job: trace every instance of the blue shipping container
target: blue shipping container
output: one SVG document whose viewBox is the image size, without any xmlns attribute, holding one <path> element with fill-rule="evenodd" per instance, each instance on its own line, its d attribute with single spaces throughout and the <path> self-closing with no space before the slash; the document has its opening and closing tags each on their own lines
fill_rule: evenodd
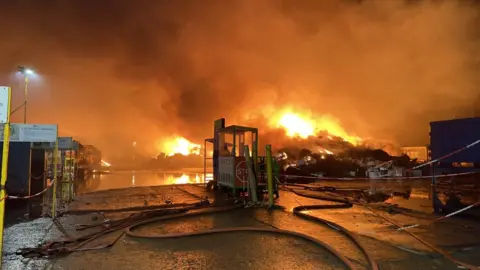
<svg viewBox="0 0 480 270">
<path fill-rule="evenodd" d="M 430 122 L 430 140 L 431 158 L 436 159 L 462 148 L 480 139 L 480 117 L 472 118 L 456 119 L 443 121 Z M 446 163 L 461 162 L 467 162 L 471 163 L 480 162 L 480 143 L 468 149 L 466 149 L 447 158 L 441 161 Z"/>
</svg>

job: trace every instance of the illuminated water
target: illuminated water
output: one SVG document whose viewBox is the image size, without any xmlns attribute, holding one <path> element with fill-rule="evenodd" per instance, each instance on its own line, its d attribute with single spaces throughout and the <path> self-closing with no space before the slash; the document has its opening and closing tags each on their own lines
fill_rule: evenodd
<svg viewBox="0 0 480 270">
<path fill-rule="evenodd" d="M 108 174 L 96 174 L 79 185 L 77 192 L 82 193 L 112 189 L 117 189 L 142 186 L 168 185 L 173 184 L 204 183 L 205 178 L 203 173 L 203 169 L 197 169 L 199 170 L 173 171 L 155 171 L 151 170 L 131 171 L 125 171 Z M 207 173 L 206 178 L 207 182 L 213 177 L 211 173 Z"/>
</svg>

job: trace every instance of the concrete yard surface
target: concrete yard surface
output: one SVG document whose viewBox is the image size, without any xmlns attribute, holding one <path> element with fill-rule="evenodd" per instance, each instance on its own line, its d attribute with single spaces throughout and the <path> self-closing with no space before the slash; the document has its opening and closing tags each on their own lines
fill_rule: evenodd
<svg viewBox="0 0 480 270">
<path fill-rule="evenodd" d="M 218 192 L 207 191 L 200 185 L 163 186 L 139 187 L 101 191 L 82 194 L 66 209 L 77 214 L 65 214 L 54 223 L 50 218 L 42 218 L 6 227 L 2 269 L 237 269 L 345 269 L 344 265 L 334 256 L 324 248 L 302 239 L 280 234 L 249 232 L 240 232 L 195 236 L 171 239 L 142 239 L 126 236 L 123 230 L 110 233 L 87 244 L 83 248 L 94 248 L 111 243 L 112 247 L 96 250 L 74 252 L 65 256 L 56 256 L 49 258 L 25 258 L 14 253 L 20 248 L 31 247 L 54 240 L 72 238 L 88 233 L 89 229 L 77 231 L 79 225 L 97 224 L 126 217 L 135 212 L 114 212 L 115 208 L 154 207 L 169 204 L 196 203 L 207 197 L 215 205 L 224 202 L 224 195 Z M 330 209 L 309 211 L 310 215 L 317 216 L 339 224 L 357 235 L 361 243 L 378 263 L 380 269 L 458 269 L 455 264 L 443 256 L 433 251 L 404 232 L 400 231 L 378 215 L 382 215 L 402 225 L 420 224 L 412 232 L 424 239 L 451 252 L 455 257 L 471 264 L 480 265 L 478 255 L 480 244 L 474 237 L 480 230 L 480 221 L 452 218 L 442 222 L 430 224 L 432 215 L 416 213 L 412 215 L 392 214 L 379 210 L 372 211 L 359 205 L 344 209 Z M 199 231 L 211 229 L 242 227 L 275 228 L 303 233 L 320 240 L 336 249 L 359 269 L 370 269 L 369 263 L 358 247 L 334 228 L 303 219 L 292 214 L 292 209 L 300 205 L 323 204 L 336 204 L 332 202 L 302 197 L 283 190 L 276 204 L 284 209 L 268 210 L 264 207 L 246 208 L 219 213 L 161 221 L 140 227 L 135 231 L 147 235 Z"/>
</svg>

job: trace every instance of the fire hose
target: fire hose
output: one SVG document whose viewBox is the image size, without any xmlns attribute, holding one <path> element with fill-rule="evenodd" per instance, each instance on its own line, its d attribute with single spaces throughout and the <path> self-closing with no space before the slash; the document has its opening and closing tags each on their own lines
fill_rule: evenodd
<svg viewBox="0 0 480 270">
<path fill-rule="evenodd" d="M 55 241 L 33 248 L 25 248 L 19 249 L 16 253 L 25 257 L 36 257 L 49 256 L 59 254 L 67 254 L 78 251 L 91 250 L 88 248 L 83 248 L 86 244 L 110 233 L 122 230 L 134 224 L 146 219 L 150 219 L 159 216 L 174 215 L 187 212 L 191 210 L 205 208 L 203 207 L 208 207 L 208 202 L 204 201 L 180 208 L 168 208 L 159 210 L 149 211 L 132 214 L 126 218 L 116 220 L 106 223 L 96 224 L 96 226 L 104 226 L 100 231 L 87 234 L 82 236 L 61 241 Z M 94 249 L 106 248 L 114 244 L 118 240 L 119 236 L 114 242 L 106 246 L 93 248 Z"/>
<path fill-rule="evenodd" d="M 249 227 L 241 227 L 211 230 L 199 232 L 146 236 L 133 232 L 134 228 L 150 223 L 165 220 L 202 214 L 215 213 L 231 210 L 243 207 L 243 205 L 230 207 L 221 209 L 218 208 L 211 211 L 196 213 L 188 213 L 188 211 L 199 209 L 206 206 L 206 201 L 189 205 L 182 208 L 175 208 L 170 204 L 171 208 L 134 214 L 127 218 L 110 222 L 105 230 L 77 238 L 59 242 L 53 242 L 38 248 L 31 248 L 23 249 L 17 253 L 26 256 L 45 256 L 52 255 L 56 253 L 67 253 L 78 251 L 94 250 L 108 247 L 113 245 L 123 234 L 119 235 L 113 243 L 103 246 L 92 248 L 81 248 L 88 243 L 106 234 L 126 228 L 126 234 L 133 237 L 152 238 L 162 239 L 165 238 L 174 238 L 221 233 L 253 231 L 286 234 L 305 239 L 316 244 L 324 247 L 330 252 L 342 260 L 349 268 L 354 269 L 353 265 L 334 249 L 322 242 L 309 236 L 295 232 L 278 229 L 268 229 Z M 332 205 L 303 205 L 293 208 L 294 215 L 313 221 L 325 224 L 344 234 L 359 247 L 368 260 L 373 269 L 378 269 L 377 264 L 363 246 L 358 241 L 355 235 L 339 225 L 329 221 L 313 216 L 306 214 L 301 211 L 319 209 L 335 209 L 348 208 L 352 207 L 352 203 L 345 199 L 335 198 L 323 196 L 303 194 L 293 189 L 288 189 L 292 192 L 299 196 L 341 203 Z M 457 264 L 470 269 L 478 269 L 478 266 L 474 266 L 458 261 L 445 251 L 421 239 L 409 232 L 408 233 L 418 240 Z M 378 215 L 389 222 L 401 228 L 401 227 L 385 217 Z M 66 247 L 67 244 L 79 243 L 81 243 L 73 247 Z M 374 211 L 367 206 L 369 210 Z"/>
<path fill-rule="evenodd" d="M 341 209 L 350 208 L 354 205 L 350 201 L 340 198 L 335 198 L 327 196 L 315 195 L 302 194 L 293 189 L 285 188 L 288 190 L 299 196 L 320 200 L 334 202 L 338 203 L 340 204 L 326 205 L 302 205 L 298 206 L 293 209 L 293 213 L 297 216 L 301 217 L 308 220 L 324 224 L 336 230 L 344 235 L 349 239 L 361 250 L 363 254 L 367 259 L 373 270 L 378 270 L 378 264 L 372 256 L 362 244 L 358 240 L 356 236 L 345 228 L 333 222 L 314 216 L 304 213 L 303 211 L 313 210 L 332 209 Z"/>
<path fill-rule="evenodd" d="M 37 248 L 27 248 L 19 250 L 17 254 L 26 257 L 38 257 L 62 254 L 67 254 L 78 251 L 98 250 L 112 246 L 123 234 L 119 235 L 112 243 L 106 245 L 89 248 L 84 248 L 85 245 L 106 234 L 126 228 L 126 234 L 132 237 L 156 239 L 175 238 L 200 235 L 235 232 L 259 232 L 281 234 L 285 234 L 306 240 L 324 248 L 338 258 L 350 269 L 357 269 L 351 262 L 332 247 L 317 239 L 307 235 L 291 231 L 278 229 L 249 227 L 238 227 L 212 230 L 188 233 L 182 233 L 162 235 L 145 236 L 132 231 L 137 227 L 151 223 L 185 217 L 224 212 L 242 208 L 244 208 L 244 204 L 239 204 L 226 207 L 215 207 L 202 212 L 188 212 L 188 211 L 201 209 L 203 205 L 198 203 L 188 207 L 173 209 L 164 209 L 155 211 L 139 213 L 124 219 L 117 220 L 110 223 L 108 227 L 100 231 L 76 238 L 63 241 L 52 242 Z M 67 247 L 68 244 L 74 244 L 73 247 Z"/>
<path fill-rule="evenodd" d="M 235 206 L 226 208 L 214 209 L 210 211 L 191 213 L 187 213 L 170 216 L 159 217 L 147 220 L 134 224 L 126 229 L 126 235 L 137 238 L 152 239 L 157 239 L 180 238 L 194 236 L 226 233 L 239 232 L 260 232 L 267 233 L 288 235 L 303 239 L 324 248 L 336 257 L 342 261 L 342 263 L 350 269 L 356 269 L 352 262 L 332 247 L 325 243 L 313 237 L 300 233 L 292 231 L 273 228 L 243 227 L 235 227 L 218 229 L 214 229 L 202 231 L 183 233 L 177 233 L 154 235 L 145 235 L 135 232 L 134 229 L 151 223 L 189 216 L 189 217 L 194 216 L 217 213 L 223 212 L 236 209 L 243 208 L 243 205 L 235 205 Z"/>
<path fill-rule="evenodd" d="M 215 229 L 197 232 L 181 233 L 154 235 L 143 235 L 133 231 L 135 228 L 160 221 L 167 220 L 174 217 L 170 216 L 166 216 L 143 221 L 127 228 L 126 233 L 128 236 L 140 238 L 155 239 L 178 238 L 192 236 L 216 234 L 222 233 L 241 232 L 249 231 L 250 232 L 265 232 L 270 233 L 285 234 L 304 239 L 318 245 L 323 247 L 342 261 L 349 269 L 355 269 L 355 266 L 347 259 L 332 247 L 321 241 L 310 236 L 296 232 L 274 228 L 264 229 L 266 228 L 246 227 L 239 227 L 220 229 Z M 312 198 L 339 203 L 340 204 L 326 205 L 314 205 L 300 206 L 293 209 L 294 214 L 302 218 L 324 224 L 335 229 L 346 236 L 360 249 L 367 259 L 373 270 L 378 270 L 378 264 L 357 239 L 355 235 L 351 233 L 346 229 L 336 223 L 309 215 L 301 212 L 305 210 L 322 209 L 334 209 L 349 208 L 353 206 L 348 200 L 329 197 L 311 196 Z M 208 214 L 221 212 L 225 210 L 212 210 L 214 211 L 189 214 L 181 214 L 182 217 L 188 215 L 188 216 Z"/>
<path fill-rule="evenodd" d="M 332 247 L 317 239 L 301 233 L 274 228 L 238 227 L 211 230 L 196 232 L 159 235 L 142 235 L 132 231 L 137 227 L 156 222 L 178 218 L 223 212 L 241 208 L 243 208 L 243 205 L 235 205 L 228 207 L 220 207 L 210 208 L 207 204 L 208 201 L 201 201 L 201 202 L 180 208 L 170 208 L 133 214 L 126 218 L 110 222 L 107 224 L 96 224 L 87 227 L 106 226 L 103 230 L 79 237 L 62 241 L 53 242 L 36 248 L 27 248 L 19 250 L 17 254 L 27 257 L 35 257 L 48 256 L 58 254 L 66 254 L 78 251 L 96 250 L 111 247 L 124 233 L 120 234 L 112 243 L 91 248 L 84 248 L 85 245 L 107 234 L 124 229 L 126 229 L 126 234 L 132 237 L 155 239 L 176 238 L 201 235 L 207 235 L 220 233 L 243 232 L 259 232 L 289 235 L 306 240 L 324 248 L 339 259 L 350 269 L 356 269 L 353 263 Z M 327 225 L 344 234 L 355 243 L 366 257 L 374 270 L 378 269 L 377 264 L 366 250 L 358 241 L 355 236 L 339 225 L 330 221 L 311 216 L 301 211 L 312 209 L 330 209 L 347 208 L 353 205 L 347 201 L 335 198 L 314 196 L 313 198 L 340 203 L 333 205 L 315 205 L 296 207 L 293 213 L 300 217 Z M 197 212 L 188 212 L 194 210 L 198 210 L 205 207 L 209 207 L 209 211 Z"/>
<path fill-rule="evenodd" d="M 407 230 L 410 226 L 403 227 L 395 222 L 382 215 L 378 214 L 375 210 L 369 207 L 364 203 L 357 200 L 353 201 L 371 211 L 374 215 L 383 219 L 393 225 L 397 227 L 399 231 L 404 231 L 414 238 L 434 251 L 440 254 L 446 258 L 454 263 L 467 269 L 480 269 L 480 267 L 463 262 L 456 259 L 451 254 L 439 247 L 424 240 L 413 233 Z M 290 191 L 299 196 L 316 199 L 324 200 L 326 198 L 323 196 L 304 194 L 300 193 L 293 189 L 286 188 Z M 294 208 L 294 214 L 296 209 L 299 210 L 320 209 L 324 209 L 322 205 L 318 206 L 301 206 Z M 321 219 L 316 217 L 307 215 L 305 218 L 316 219 Z M 306 215 L 297 211 L 296 215 Z M 434 221 L 437 221 L 441 220 L 447 217 L 442 217 Z M 348 202 L 351 208 L 352 203 L 349 200 Z M 334 199 L 338 201 L 342 199 Z M 325 222 L 329 221 L 323 220 Z"/>
</svg>

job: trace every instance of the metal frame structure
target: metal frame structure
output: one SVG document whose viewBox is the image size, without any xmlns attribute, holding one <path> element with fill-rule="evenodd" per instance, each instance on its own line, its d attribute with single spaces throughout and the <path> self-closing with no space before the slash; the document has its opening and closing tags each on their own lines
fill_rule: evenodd
<svg viewBox="0 0 480 270">
<path fill-rule="evenodd" d="M 206 188 L 207 182 L 207 160 L 212 160 L 215 158 L 211 157 L 212 158 L 207 157 L 207 143 L 212 143 L 214 146 L 215 142 L 214 138 L 208 138 L 204 140 L 204 155 L 203 153 L 204 159 L 204 172 L 203 176 L 204 180 L 204 185 Z M 215 175 L 215 172 L 212 174 Z M 214 177 L 215 179 L 215 176 Z"/>
<path fill-rule="evenodd" d="M 246 144 L 245 138 L 246 133 L 251 133 L 251 139 L 250 144 L 252 148 L 252 159 L 254 164 L 253 168 L 255 173 L 257 170 L 257 162 L 255 162 L 258 157 L 258 129 L 244 126 L 233 125 L 226 127 L 217 130 L 219 141 L 217 145 L 217 149 L 219 163 L 217 173 L 213 174 L 218 178 L 215 179 L 219 185 L 231 188 L 234 194 L 237 194 L 238 189 L 245 192 L 248 184 L 243 181 L 241 186 L 237 180 L 237 176 L 239 164 L 243 162 L 246 162 L 244 149 Z M 232 144 L 226 142 L 226 135 L 232 136 Z M 231 170 L 230 172 L 224 171 L 225 170 Z M 231 149 L 227 148 L 231 145 Z M 224 166 L 227 163 L 231 164 Z"/>
<path fill-rule="evenodd" d="M 256 204 L 257 191 L 264 192 L 268 189 L 269 197 L 269 205 L 273 205 L 273 192 L 278 196 L 277 184 L 274 181 L 274 174 L 278 176 L 278 171 L 271 153 L 271 145 L 266 145 L 266 157 L 259 157 L 258 152 L 258 128 L 235 125 L 225 126 L 225 119 L 221 118 L 214 122 L 214 138 L 205 139 L 204 144 L 204 176 L 207 172 L 207 160 L 213 160 L 213 179 L 218 187 L 233 193 L 236 196 L 243 193 L 246 197 L 250 197 Z M 207 157 L 207 143 L 213 143 L 213 158 Z M 250 196 L 248 193 L 256 193 Z"/>
</svg>

